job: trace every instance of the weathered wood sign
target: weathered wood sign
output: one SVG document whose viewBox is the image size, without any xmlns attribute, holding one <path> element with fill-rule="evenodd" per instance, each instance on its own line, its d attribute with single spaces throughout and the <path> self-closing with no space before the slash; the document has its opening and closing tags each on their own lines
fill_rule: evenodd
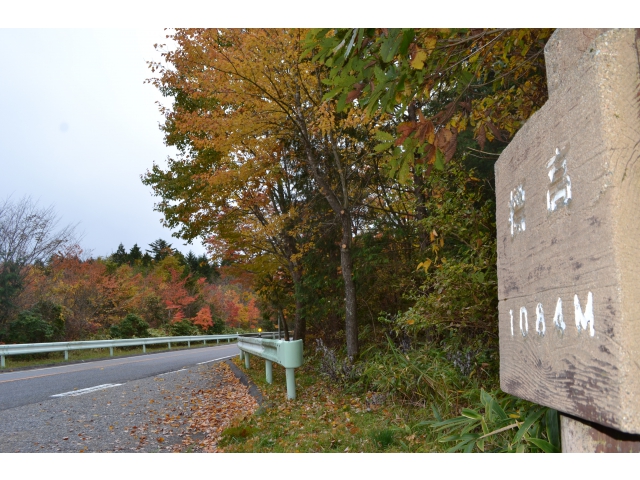
<svg viewBox="0 0 640 480">
<path fill-rule="evenodd" d="M 634 29 L 611 30 L 558 30 L 550 39 L 545 52 L 548 67 L 549 101 L 523 126 L 496 164 L 498 267 L 501 386 L 504 391 L 575 416 L 630 433 L 640 433 L 640 79 L 638 49 L 640 45 Z"/>
</svg>

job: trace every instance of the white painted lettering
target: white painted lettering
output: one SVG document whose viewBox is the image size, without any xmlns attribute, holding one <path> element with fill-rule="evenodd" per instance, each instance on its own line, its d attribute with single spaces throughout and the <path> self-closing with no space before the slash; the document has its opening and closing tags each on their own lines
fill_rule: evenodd
<svg viewBox="0 0 640 480">
<path fill-rule="evenodd" d="M 510 199 L 509 204 L 510 216 L 509 218 L 511 235 L 512 237 L 516 234 L 525 231 L 525 217 L 524 213 L 525 193 L 522 185 L 520 185 L 510 192 Z"/>
<path fill-rule="evenodd" d="M 511 334 L 512 338 L 514 336 L 513 321 L 513 311 L 511 310 L 509 310 L 510 318 Z"/>
<path fill-rule="evenodd" d="M 546 329 L 543 310 L 543 307 L 541 303 L 538 303 L 536 309 L 536 331 L 539 335 L 543 336 L 545 333 Z"/>
<path fill-rule="evenodd" d="M 587 305 L 586 303 L 584 314 L 581 308 L 577 293 L 574 297 L 575 316 L 576 326 L 579 332 L 582 330 L 587 330 L 588 323 L 590 327 L 589 332 L 591 337 L 595 335 L 594 322 L 593 305 L 593 301 L 592 292 L 588 292 Z"/>
<path fill-rule="evenodd" d="M 577 293 L 574 297 L 575 319 L 577 332 L 588 331 L 591 337 L 595 337 L 595 324 L 593 306 L 593 296 L 592 292 L 588 292 L 587 301 L 583 312 Z M 546 333 L 546 322 L 544 316 L 544 310 L 542 302 L 536 305 L 536 318 L 535 329 L 539 336 L 544 336 Z M 562 299 L 558 298 L 553 319 L 554 326 L 564 333 L 566 326 L 564 319 L 562 303 Z M 519 323 L 520 331 L 523 337 L 528 336 L 528 312 L 526 306 L 521 306 L 519 310 Z M 514 337 L 514 319 L 513 310 L 509 310 L 511 336 Z"/>
<path fill-rule="evenodd" d="M 562 302 L 561 298 L 558 298 L 558 299 L 553 320 L 556 327 L 560 329 L 561 329 L 563 333 L 566 327 L 566 326 L 564 322 L 562 308 Z"/>
<path fill-rule="evenodd" d="M 528 331 L 528 316 L 526 308 L 524 306 L 520 308 L 520 330 L 522 334 L 523 337 L 527 335 Z M 525 326 L 523 330 L 523 314 L 524 316 Z"/>
<path fill-rule="evenodd" d="M 566 155 L 569 150 L 569 145 L 561 149 L 555 148 L 555 155 L 551 158 L 547 164 L 548 174 L 550 180 L 550 184 L 547 193 L 547 208 L 549 212 L 555 211 L 558 206 L 567 205 L 571 199 L 571 180 L 567 173 L 567 168 Z"/>
</svg>

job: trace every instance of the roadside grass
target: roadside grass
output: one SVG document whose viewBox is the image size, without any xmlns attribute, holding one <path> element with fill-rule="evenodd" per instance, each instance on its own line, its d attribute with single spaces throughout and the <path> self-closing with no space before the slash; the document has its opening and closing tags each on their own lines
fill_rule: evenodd
<svg viewBox="0 0 640 480">
<path fill-rule="evenodd" d="M 236 421 L 222 433 L 219 446 L 223 452 L 403 452 L 440 452 L 445 451 L 432 430 L 419 423 L 434 419 L 430 409 L 385 402 L 371 392 L 359 393 L 343 391 L 318 374 L 314 358 L 307 359 L 304 365 L 296 370 L 296 400 L 286 401 L 285 368 L 273 364 L 273 385 L 266 384 L 263 360 L 251 358 L 251 368 L 247 371 L 237 357 L 234 361 L 260 389 L 265 400 L 253 416 Z"/>
<path fill-rule="evenodd" d="M 68 353 L 68 360 L 64 360 L 64 352 L 53 352 L 41 354 L 21 355 L 11 355 L 5 357 L 6 368 L 0 368 L 0 373 L 14 369 L 28 367 L 57 365 L 88 360 L 105 359 L 143 354 L 143 350 L 142 346 L 137 347 L 114 347 L 114 356 L 110 356 L 108 348 L 80 350 L 70 350 Z M 173 342 L 170 350 L 165 344 L 146 345 L 146 353 L 158 353 L 178 350 L 191 349 L 206 347 L 217 346 L 218 344 L 211 342 L 204 345 L 200 342 L 192 342 L 191 347 L 188 347 L 186 342 L 177 344 Z M 218 345 L 227 345 L 227 342 L 222 342 Z"/>
</svg>

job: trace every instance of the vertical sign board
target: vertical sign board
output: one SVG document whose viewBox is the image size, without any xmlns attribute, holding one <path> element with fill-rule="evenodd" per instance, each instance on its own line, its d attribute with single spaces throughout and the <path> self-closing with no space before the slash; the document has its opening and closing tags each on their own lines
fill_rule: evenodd
<svg viewBox="0 0 640 480">
<path fill-rule="evenodd" d="M 501 388 L 508 393 L 602 425 L 630 433 L 640 434 L 640 83 L 638 42 L 635 29 L 599 31 L 582 53 L 555 72 L 549 80 L 550 96 L 545 105 L 524 125 L 496 163 L 498 273 Z M 555 31 L 545 52 L 548 64 L 558 65 L 562 51 L 580 31 Z"/>
</svg>

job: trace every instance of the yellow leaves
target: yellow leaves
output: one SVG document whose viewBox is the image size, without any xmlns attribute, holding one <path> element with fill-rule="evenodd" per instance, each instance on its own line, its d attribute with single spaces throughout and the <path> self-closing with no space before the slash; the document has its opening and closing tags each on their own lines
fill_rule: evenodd
<svg viewBox="0 0 640 480">
<path fill-rule="evenodd" d="M 431 264 L 432 264 L 432 260 L 431 259 L 427 259 L 423 262 L 420 262 L 417 267 L 416 270 L 417 271 L 421 269 L 422 268 L 426 272 Z"/>
<path fill-rule="evenodd" d="M 423 47 L 427 52 L 428 55 L 430 55 L 436 47 L 437 39 L 436 37 L 428 37 L 423 40 Z"/>
<path fill-rule="evenodd" d="M 419 70 L 423 70 L 426 60 L 429 56 L 434 50 L 436 46 L 437 40 L 435 37 L 427 37 L 423 39 L 421 47 L 419 48 L 414 47 L 415 49 L 413 53 L 412 58 L 410 62 L 410 66 L 414 69 Z"/>
<path fill-rule="evenodd" d="M 426 51 L 422 50 L 418 50 L 413 59 L 410 63 L 411 67 L 417 70 L 422 70 L 424 66 L 424 63 L 427 58 L 428 55 Z"/>
</svg>

